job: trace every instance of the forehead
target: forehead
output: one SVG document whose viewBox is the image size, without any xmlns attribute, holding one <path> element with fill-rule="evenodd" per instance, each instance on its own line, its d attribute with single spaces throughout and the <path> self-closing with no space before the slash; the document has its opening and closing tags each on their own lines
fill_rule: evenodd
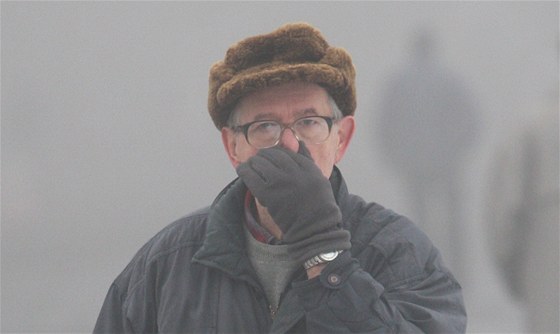
<svg viewBox="0 0 560 334">
<path fill-rule="evenodd" d="M 327 93 L 325 89 L 318 85 L 307 83 L 290 83 L 282 85 L 266 88 L 252 93 L 242 98 L 239 102 L 235 109 L 238 118 L 242 121 L 249 121 L 259 119 L 290 119 L 307 115 L 322 115 L 327 116 L 331 114 Z"/>
</svg>

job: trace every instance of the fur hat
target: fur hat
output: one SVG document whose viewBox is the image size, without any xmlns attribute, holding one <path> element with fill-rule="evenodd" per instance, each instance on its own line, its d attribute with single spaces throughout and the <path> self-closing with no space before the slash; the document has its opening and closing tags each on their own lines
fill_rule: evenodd
<svg viewBox="0 0 560 334">
<path fill-rule="evenodd" d="M 251 92 L 267 87 L 294 81 L 300 81 L 318 84 L 326 89 L 333 98 L 344 115 L 353 115 L 356 107 L 355 76 L 355 71 L 350 55 L 343 49 L 330 46 L 323 37 L 319 30 L 306 23 L 288 23 L 270 33 L 247 38 L 235 44 L 228 49 L 224 60 L 216 63 L 210 68 L 208 106 L 211 118 L 218 129 L 224 127 L 234 106 L 240 98 Z"/>
</svg>

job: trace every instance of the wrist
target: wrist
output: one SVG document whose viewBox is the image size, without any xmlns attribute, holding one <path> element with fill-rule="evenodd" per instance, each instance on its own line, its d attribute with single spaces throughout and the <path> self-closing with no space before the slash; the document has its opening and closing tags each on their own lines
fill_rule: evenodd
<svg viewBox="0 0 560 334">
<path fill-rule="evenodd" d="M 319 264 L 309 268 L 310 269 L 306 269 L 308 279 L 311 279 L 316 277 L 320 275 L 323 269 L 326 267 L 327 263 L 323 263 Z"/>
</svg>

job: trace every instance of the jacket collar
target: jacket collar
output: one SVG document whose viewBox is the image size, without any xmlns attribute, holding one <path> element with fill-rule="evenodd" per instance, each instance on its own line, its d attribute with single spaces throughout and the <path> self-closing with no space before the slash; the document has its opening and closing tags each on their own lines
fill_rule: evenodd
<svg viewBox="0 0 560 334">
<path fill-rule="evenodd" d="M 221 270 L 234 277 L 246 280 L 255 284 L 255 279 L 252 273 L 251 265 L 249 260 L 245 253 L 245 244 L 243 226 L 244 199 L 247 188 L 238 177 L 222 190 L 213 203 L 210 208 L 208 219 L 206 235 L 202 246 L 193 257 L 193 261 L 211 267 Z"/>
</svg>

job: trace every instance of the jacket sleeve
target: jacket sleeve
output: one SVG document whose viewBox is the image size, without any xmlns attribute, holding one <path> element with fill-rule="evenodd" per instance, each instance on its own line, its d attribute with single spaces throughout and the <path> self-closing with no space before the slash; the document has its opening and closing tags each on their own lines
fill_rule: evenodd
<svg viewBox="0 0 560 334">
<path fill-rule="evenodd" d="M 93 333 L 105 334 L 110 333 L 132 333 L 133 331 L 126 319 L 123 304 L 124 297 L 121 294 L 117 285 L 114 282 L 109 289 L 94 328 Z"/>
<path fill-rule="evenodd" d="M 146 243 L 137 253 L 123 271 L 119 274 L 110 287 L 103 304 L 94 328 L 93 333 L 105 334 L 114 333 L 151 333 L 157 331 L 156 318 L 156 302 L 154 289 L 155 271 L 156 271 L 155 262 L 147 260 L 150 245 Z"/>
<path fill-rule="evenodd" d="M 358 261 L 352 258 L 350 252 L 346 252 L 326 267 L 319 277 L 298 283 L 294 286 L 306 312 L 307 329 L 309 333 L 349 332 L 372 333 L 464 333 L 466 329 L 466 316 L 460 286 L 449 272 L 438 268 L 437 264 L 439 255 L 436 250 L 422 271 L 411 276 L 409 269 L 401 267 L 409 261 L 398 263 L 405 254 L 397 252 L 391 260 L 396 262 L 386 266 L 384 272 L 390 272 L 393 277 L 401 276 L 402 280 L 398 281 L 381 283 L 368 272 L 363 269 Z M 405 274 L 394 273 L 399 270 L 404 270 Z"/>
</svg>

